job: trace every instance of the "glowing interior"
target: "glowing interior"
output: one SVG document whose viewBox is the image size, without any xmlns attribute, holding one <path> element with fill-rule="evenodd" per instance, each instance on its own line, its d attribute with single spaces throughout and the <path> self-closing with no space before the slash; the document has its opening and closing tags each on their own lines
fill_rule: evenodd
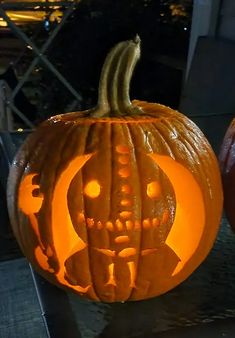
<svg viewBox="0 0 235 338">
<path fill-rule="evenodd" d="M 97 180 L 93 180 L 89 182 L 88 182 L 85 187 L 84 189 L 84 193 L 89 197 L 91 198 L 95 198 L 99 196 L 101 191 L 101 189 L 100 185 Z"/>
<path fill-rule="evenodd" d="M 118 153 L 123 154 L 129 154 L 130 152 L 130 150 L 128 146 L 124 145 L 117 145 L 115 148 Z"/>
<path fill-rule="evenodd" d="M 147 185 L 147 194 L 150 198 L 154 199 L 158 199 L 161 195 L 161 188 L 159 182 L 155 181 L 152 182 Z"/>
<path fill-rule="evenodd" d="M 118 175 L 123 178 L 126 178 L 130 176 L 131 172 L 130 168 L 128 167 L 123 167 L 125 168 L 120 168 L 118 172 Z"/>
<path fill-rule="evenodd" d="M 205 222 L 205 213 L 202 193 L 196 181 L 191 173 L 182 165 L 169 157 L 155 154 L 148 154 L 163 171 L 169 179 L 174 189 L 176 200 L 176 209 L 174 222 L 169 233 L 165 243 L 176 253 L 180 260 L 172 275 L 178 274 L 196 250 L 201 238 Z M 61 174 L 56 184 L 53 195 L 52 204 L 52 227 L 53 239 L 59 265 L 59 271 L 54 273 L 60 283 L 72 287 L 79 292 L 83 293 L 87 292 L 91 285 L 84 287 L 77 285 L 70 285 L 64 276 L 66 260 L 72 255 L 86 248 L 87 244 L 78 235 L 75 231 L 70 216 L 67 203 L 67 194 L 72 180 L 77 173 L 91 157 L 92 154 L 75 157 Z M 43 194 L 35 195 L 35 188 L 38 193 L 40 186 L 33 183 L 34 174 L 29 174 L 23 178 L 19 188 L 19 207 L 23 213 L 29 217 L 33 229 L 38 238 L 39 244 L 35 249 L 35 257 L 42 269 L 52 272 L 53 270 L 48 263 L 48 250 L 44 246 L 41 239 L 37 218 L 35 214 L 39 212 L 42 206 L 43 200 Z M 120 211 L 119 218 L 113 221 L 102 222 L 91 218 L 87 218 L 81 211 L 78 216 L 79 223 L 86 221 L 88 228 L 105 229 L 112 232 L 132 231 L 156 227 L 169 221 L 169 211 L 165 209 L 160 220 L 156 216 L 152 219 L 147 218 L 142 220 L 131 220 L 132 212 L 127 210 Z M 98 252 L 109 257 L 118 257 L 122 259 L 128 258 L 127 265 L 130 273 L 130 286 L 135 288 L 136 268 L 135 263 L 129 259 L 137 254 L 137 249 L 132 247 L 127 247 L 119 251 L 116 251 L 104 248 L 93 248 Z M 99 196 L 101 192 L 101 188 L 98 180 L 92 180 L 85 185 L 84 194 L 91 198 L 95 198 Z M 151 198 L 159 198 L 161 194 L 160 182 L 154 181 L 147 185 L 147 195 Z M 128 197 L 131 193 L 131 187 L 127 184 L 122 184 L 121 189 L 127 196 L 120 201 L 120 206 L 131 206 L 131 199 Z M 110 264 L 107 272 L 109 277 L 107 283 L 116 287 L 114 263 Z M 114 238 L 114 242 L 119 245 L 130 242 L 130 237 L 126 234 L 119 234 Z M 140 252 L 141 256 L 145 256 L 157 252 L 158 248 L 147 248 Z M 129 150 L 126 146 L 117 146 L 116 151 L 123 155 L 128 156 Z M 122 167 L 121 169 L 128 169 L 128 175 L 130 174 L 127 160 L 127 166 Z M 121 166 L 124 164 L 119 161 Z M 119 174 L 121 176 L 120 169 Z"/>
<path fill-rule="evenodd" d="M 176 199 L 176 209 L 174 222 L 171 228 L 171 230 L 167 238 L 166 243 L 179 256 L 181 260 L 176 267 L 172 275 L 174 275 L 180 272 L 184 266 L 192 256 L 196 250 L 202 236 L 205 224 L 205 212 L 203 196 L 200 188 L 190 171 L 179 163 L 171 158 L 170 157 L 156 154 L 148 154 L 166 174 L 174 188 Z M 168 217 L 166 210 L 166 215 L 163 217 Z"/>
<path fill-rule="evenodd" d="M 121 235 L 123 236 L 118 236 L 114 239 L 115 243 L 125 243 L 130 241 L 130 240 L 129 236 L 125 235 Z"/>
<path fill-rule="evenodd" d="M 70 283 L 65 279 L 64 274 L 64 266 L 66 259 L 75 253 L 80 251 L 87 247 L 87 244 L 79 237 L 74 229 L 68 208 L 67 201 L 67 193 L 72 180 L 77 173 L 91 157 L 93 154 L 86 154 L 88 155 L 78 156 L 71 161 L 67 167 L 62 173 L 59 178 L 55 187 L 53 196 L 52 205 L 52 231 L 54 246 L 56 249 L 59 266 L 59 270 L 56 274 L 58 281 L 62 284 L 67 285 L 71 287 Z M 84 293 L 89 289 L 91 285 L 86 286 L 88 287 L 82 287 L 78 285 L 72 287 L 79 292 Z"/>
<path fill-rule="evenodd" d="M 121 191 L 126 194 L 130 194 L 131 192 L 131 187 L 127 184 L 125 184 L 121 186 Z"/>
<path fill-rule="evenodd" d="M 128 207 L 126 206 L 131 206 L 132 202 L 130 199 L 124 199 L 120 201 L 121 206 Z"/>
<path fill-rule="evenodd" d="M 129 163 L 130 159 L 129 160 L 129 156 L 121 155 L 118 157 L 118 162 L 121 164 L 125 165 Z"/>
<path fill-rule="evenodd" d="M 35 213 L 37 213 L 40 209 L 42 205 L 43 199 L 42 195 L 38 194 L 38 196 L 35 196 L 35 191 L 39 191 L 39 185 L 33 183 L 33 179 L 39 175 L 35 174 L 32 174 L 32 173 L 23 177 L 23 178 L 19 187 L 18 204 L 19 208 L 23 211 L 24 214 L 29 215 Z"/>
</svg>

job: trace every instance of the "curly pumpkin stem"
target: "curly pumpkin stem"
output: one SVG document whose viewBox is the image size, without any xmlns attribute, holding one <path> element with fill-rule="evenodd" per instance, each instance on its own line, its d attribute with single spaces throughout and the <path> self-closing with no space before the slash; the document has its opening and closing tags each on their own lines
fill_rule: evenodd
<svg viewBox="0 0 235 338">
<path fill-rule="evenodd" d="M 139 109 L 132 106 L 129 95 L 129 91 L 130 83 L 134 68 L 140 56 L 140 37 L 137 35 L 134 40 L 125 41 L 117 44 L 109 53 L 103 66 L 99 86 L 98 103 L 97 107 L 91 116 L 97 117 L 118 116 L 138 114 L 143 112 Z"/>
</svg>

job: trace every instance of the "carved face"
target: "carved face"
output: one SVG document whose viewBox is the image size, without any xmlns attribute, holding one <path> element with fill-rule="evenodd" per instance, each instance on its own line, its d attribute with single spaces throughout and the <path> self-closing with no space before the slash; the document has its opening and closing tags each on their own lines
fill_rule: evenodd
<svg viewBox="0 0 235 338">
<path fill-rule="evenodd" d="M 164 278 L 169 278 L 179 273 L 193 253 L 201 238 L 204 213 L 204 208 L 200 190 L 192 175 L 181 165 L 169 157 L 135 151 L 138 162 L 142 175 L 138 178 L 139 173 L 136 167 L 132 148 L 122 144 L 111 149 L 112 157 L 112 174 L 107 176 L 99 170 L 93 171 L 94 167 L 98 168 L 97 163 L 102 160 L 102 156 L 99 152 L 78 156 L 72 160 L 62 172 L 54 188 L 51 209 L 51 228 L 53 241 L 51 245 L 44 245 L 38 222 L 39 217 L 45 201 L 44 195 L 40 190 L 40 185 L 34 182 L 38 174 L 30 174 L 24 177 L 19 190 L 19 208 L 30 218 L 31 224 L 38 239 L 38 245 L 35 250 L 35 258 L 41 268 L 55 274 L 57 279 L 62 285 L 66 285 L 80 293 L 86 293 L 92 287 L 92 283 L 85 284 L 80 276 L 81 263 L 86 255 L 91 255 L 94 270 L 98 269 L 103 272 L 94 278 L 103 290 L 103 298 L 110 297 L 109 287 L 117 289 L 123 285 L 122 271 L 128 275 L 127 285 L 129 289 L 138 289 L 137 271 L 141 261 L 147 266 L 157 262 L 157 272 Z M 197 228 L 196 236 L 189 236 L 186 243 L 179 239 L 183 233 L 187 233 L 185 222 L 188 218 Z M 188 186 L 193 192 L 193 198 L 197 205 L 197 215 L 193 210 L 190 198 L 183 193 Z M 168 262 L 164 262 L 164 270 L 160 261 L 164 256 L 168 257 Z M 54 266 L 52 257 L 57 260 L 58 271 Z M 191 211 L 191 215 L 183 213 L 184 208 Z M 178 180 L 184 176 L 184 183 Z M 140 166 L 146 167 L 144 172 Z"/>
<path fill-rule="evenodd" d="M 140 55 L 140 40 L 137 36 L 134 40 L 119 43 L 108 54 L 101 73 L 97 106 L 87 111 L 75 112 L 54 116 L 40 125 L 20 149 L 13 162 L 8 181 L 8 204 L 9 214 L 15 235 L 29 261 L 43 276 L 56 285 L 72 290 L 91 299 L 110 302 L 114 301 L 139 300 L 157 296 L 173 288 L 189 276 L 208 254 L 216 237 L 222 209 L 222 194 L 220 176 L 215 156 L 207 141 L 195 124 L 183 115 L 163 105 L 140 101 L 130 101 L 129 92 L 130 79 L 135 65 Z"/>
<path fill-rule="evenodd" d="M 70 213 L 76 225 L 76 214 L 79 209 L 79 220 L 85 221 L 89 229 L 97 230 L 106 229 L 111 233 L 118 231 L 118 237 L 111 238 L 110 246 L 113 246 L 112 239 L 116 244 L 125 243 L 127 246 L 131 241 L 133 231 L 140 231 L 140 229 L 150 229 L 154 228 L 159 240 L 159 245 L 165 242 L 168 233 L 173 223 L 174 215 L 174 209 L 170 206 L 175 205 L 175 198 L 173 186 L 166 177 L 164 189 L 168 188 L 168 194 L 163 194 L 164 186 L 161 187 L 160 176 L 165 174 L 160 172 L 157 165 L 149 156 L 143 153 L 139 155 L 142 160 L 148 168 L 147 172 L 142 174 L 141 183 L 138 181 L 136 171 L 132 170 L 131 155 L 131 149 L 124 145 L 117 145 L 113 151 L 113 167 L 112 184 L 107 184 L 108 178 L 101 173 L 97 173 L 92 169 L 99 161 L 99 152 L 91 155 L 89 159 L 84 165 L 84 170 L 86 174 L 82 181 L 82 192 L 83 208 L 81 211 L 81 200 L 77 205 L 73 216 L 73 211 L 74 207 L 71 207 Z M 71 195 L 76 194 L 75 188 L 76 184 L 71 186 Z M 109 205 L 109 212 L 105 211 L 103 207 Z M 141 203 L 143 207 L 142 211 L 136 205 Z M 78 180 L 82 179 L 79 174 Z"/>
<path fill-rule="evenodd" d="M 89 230 L 90 246 L 92 250 L 97 252 L 97 255 L 105 255 L 106 264 L 107 266 L 107 257 L 112 258 L 112 262 L 108 264 L 107 269 L 109 276 L 105 284 L 117 286 L 115 274 L 115 262 L 122 260 L 128 265 L 130 282 L 129 286 L 134 288 L 136 277 L 136 268 L 138 257 L 155 253 L 162 247 L 164 247 L 167 236 L 173 223 L 175 207 L 175 199 L 173 187 L 167 178 L 164 186 L 168 188 L 168 194 L 163 197 L 162 190 L 165 188 L 161 186 L 158 167 L 154 161 L 144 153 L 139 155 L 149 168 L 147 175 L 143 174 L 141 185 L 138 185 L 135 175 L 137 173 L 131 169 L 131 149 L 125 145 L 118 145 L 112 150 L 113 156 L 113 168 L 112 185 L 107 184 L 107 177 L 98 173 L 94 173 L 92 169 L 100 159 L 99 153 L 91 155 L 89 159 L 84 165 L 85 176 L 82 185 L 82 196 L 84 208 L 82 211 L 80 201 L 74 209 L 74 203 L 70 210 L 73 223 L 79 232 L 78 228 L 85 222 Z M 139 244 L 142 230 L 144 234 L 146 243 Z M 108 232 L 109 241 L 103 244 L 101 239 L 107 236 Z M 75 189 L 76 184 L 71 186 L 72 195 L 76 194 Z M 109 210 L 105 210 L 108 204 L 113 206 Z M 138 206 L 139 202 L 143 207 L 144 213 Z M 79 211 L 78 219 L 76 216 L 77 210 Z M 77 180 L 81 179 L 78 174 Z M 154 240 L 150 238 L 154 236 Z"/>
<path fill-rule="evenodd" d="M 222 195 L 219 171 L 215 157 L 207 141 L 195 124 L 178 112 L 159 104 L 140 101 L 130 101 L 129 92 L 130 79 L 135 65 L 140 55 L 140 40 L 137 36 L 134 40 L 119 43 L 108 54 L 101 73 L 97 106 L 87 111 L 75 112 L 54 116 L 46 121 L 29 137 L 16 156 L 8 179 L 8 209 L 14 232 L 26 256 L 39 273 L 56 285 L 72 290 L 89 298 L 108 302 L 145 299 L 159 295 L 171 289 L 189 276 L 203 260 L 211 248 L 217 234 L 222 208 Z"/>
</svg>

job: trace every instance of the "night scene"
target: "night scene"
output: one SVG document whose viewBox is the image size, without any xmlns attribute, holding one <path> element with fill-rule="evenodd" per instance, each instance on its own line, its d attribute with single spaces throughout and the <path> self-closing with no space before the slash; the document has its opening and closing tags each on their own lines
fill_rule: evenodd
<svg viewBox="0 0 235 338">
<path fill-rule="evenodd" d="M 118 1 L 102 0 L 5 0 L 0 2 L 0 201 L 0 282 L 1 300 L 0 338 L 143 338 L 234 337 L 235 321 L 235 199 L 235 154 L 234 150 L 235 130 L 235 101 L 233 93 L 235 89 L 235 3 L 231 0 L 122 0 Z"/>
</svg>

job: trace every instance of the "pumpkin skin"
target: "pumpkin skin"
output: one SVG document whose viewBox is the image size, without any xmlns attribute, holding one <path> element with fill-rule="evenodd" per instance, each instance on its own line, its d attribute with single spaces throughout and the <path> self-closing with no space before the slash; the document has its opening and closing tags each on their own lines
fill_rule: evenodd
<svg viewBox="0 0 235 338">
<path fill-rule="evenodd" d="M 227 130 L 223 140 L 219 155 L 219 159 L 221 171 L 223 187 L 224 195 L 224 210 L 227 218 L 233 230 L 235 231 L 235 220 L 234 205 L 235 183 L 235 155 L 234 151 L 235 143 L 234 144 L 235 136 L 235 119 L 233 119 L 230 124 Z"/>
<path fill-rule="evenodd" d="M 113 48 L 107 58 L 101 74 L 98 105 L 94 109 L 54 116 L 43 123 L 28 138 L 15 157 L 10 171 L 7 194 L 9 213 L 14 232 L 23 252 L 36 270 L 45 278 L 56 285 L 73 291 L 92 300 L 108 302 L 145 299 L 165 293 L 186 279 L 207 256 L 217 235 L 222 209 L 222 193 L 220 175 L 216 158 L 206 138 L 194 123 L 178 112 L 160 104 L 129 100 L 129 84 L 133 69 L 140 53 L 140 42 L 138 38 L 133 41 L 122 42 Z"/>
</svg>

